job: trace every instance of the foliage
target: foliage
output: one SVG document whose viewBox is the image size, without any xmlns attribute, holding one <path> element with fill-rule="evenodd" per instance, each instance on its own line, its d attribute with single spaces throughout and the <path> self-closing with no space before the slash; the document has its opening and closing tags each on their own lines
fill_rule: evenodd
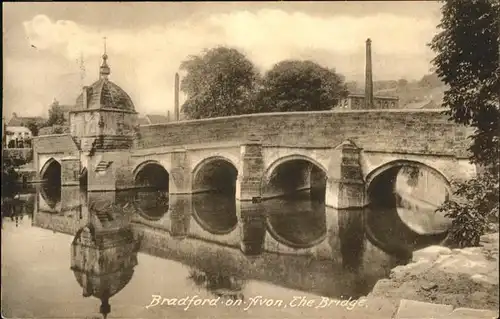
<svg viewBox="0 0 500 319">
<path fill-rule="evenodd" d="M 490 222 L 498 222 L 499 212 L 499 184 L 498 177 L 488 172 L 473 179 L 461 183 L 453 181 L 452 185 L 455 189 L 454 194 L 454 198 L 446 201 L 438 210 L 438 211 L 447 213 L 444 215 L 452 219 L 452 225 L 449 234 L 450 243 L 459 247 L 478 246 L 480 238 L 486 231 Z"/>
<path fill-rule="evenodd" d="M 62 108 L 57 101 L 54 101 L 51 106 L 49 110 L 49 117 L 47 121 L 44 126 L 52 126 L 56 125 L 61 126 L 65 125 L 64 112 Z"/>
<path fill-rule="evenodd" d="M 499 49 L 500 37 L 498 23 L 500 4 L 499 0 L 449 0 L 444 2 L 440 27 L 442 31 L 433 38 L 430 47 L 438 54 L 433 61 L 438 76 L 449 87 L 444 96 L 443 106 L 449 109 L 447 113 L 453 121 L 475 128 L 470 149 L 472 154 L 471 161 L 486 170 L 468 182 L 454 183 L 454 196 L 448 199 L 440 209 L 454 219 L 449 238 L 460 247 L 478 244 L 480 236 L 485 232 L 490 216 L 494 215 L 498 216 L 499 131 L 499 117 L 500 113 L 499 98 L 500 86 Z"/>
<path fill-rule="evenodd" d="M 197 119 L 211 117 L 228 116 L 253 112 L 252 105 L 250 102 L 255 89 L 255 85 L 258 74 L 253 64 L 241 53 L 235 49 L 223 47 L 219 47 L 206 51 L 202 55 L 192 56 L 181 64 L 181 69 L 187 71 L 187 75 L 181 80 L 181 89 L 188 96 L 182 107 L 182 112 L 192 119 Z"/>
<path fill-rule="evenodd" d="M 2 167 L 2 195 L 1 193 L 2 198 L 11 197 L 15 195 L 18 190 L 18 186 L 17 182 L 19 175 L 16 169 L 27 162 L 20 157 L 9 156 L 7 152 L 3 152 Z"/>
<path fill-rule="evenodd" d="M 443 106 L 450 109 L 447 113 L 458 123 L 472 126 L 476 129 L 471 148 L 474 162 L 483 165 L 489 165 L 498 166 L 499 143 L 499 116 L 500 110 L 499 103 L 500 81 L 499 50 L 499 35 L 498 18 L 500 14 L 500 2 L 496 0 L 468 0 L 452 1 L 445 1 L 442 11 L 443 16 L 439 27 L 444 30 L 435 36 L 429 46 L 438 54 L 433 61 L 438 75 L 449 87 L 444 96 Z"/>
<path fill-rule="evenodd" d="M 26 124 L 26 126 L 31 132 L 33 136 L 38 136 L 39 131 L 41 127 L 45 124 L 41 123 L 40 123 L 33 119 L 30 119 Z"/>
<path fill-rule="evenodd" d="M 278 63 L 269 71 L 264 75 L 257 98 L 258 112 L 265 112 L 313 111 L 329 110 L 338 104 L 339 100 L 347 96 L 347 90 L 342 77 L 333 70 L 323 67 L 313 62 L 309 61 L 287 60 Z"/>
</svg>

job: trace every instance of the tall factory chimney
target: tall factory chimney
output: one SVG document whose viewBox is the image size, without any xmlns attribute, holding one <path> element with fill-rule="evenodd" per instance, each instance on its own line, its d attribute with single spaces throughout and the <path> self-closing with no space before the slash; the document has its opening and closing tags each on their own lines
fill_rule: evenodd
<svg viewBox="0 0 500 319">
<path fill-rule="evenodd" d="M 365 109 L 372 109 L 373 107 L 373 89 L 372 66 L 371 44 L 371 40 L 368 38 L 366 41 L 366 58 L 365 81 Z"/>
<path fill-rule="evenodd" d="M 175 101 L 174 120 L 177 121 L 179 121 L 179 75 L 177 72 L 175 75 L 175 93 L 174 91 L 175 97 L 174 96 Z"/>
</svg>

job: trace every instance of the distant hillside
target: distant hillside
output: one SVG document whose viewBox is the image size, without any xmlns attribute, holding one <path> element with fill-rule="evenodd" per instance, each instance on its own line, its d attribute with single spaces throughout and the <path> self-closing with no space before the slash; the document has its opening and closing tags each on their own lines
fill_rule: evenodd
<svg viewBox="0 0 500 319">
<path fill-rule="evenodd" d="M 391 96 L 398 96 L 400 108 L 437 108 L 441 107 L 446 87 L 435 74 L 430 74 L 424 76 L 421 80 L 409 82 L 403 79 L 387 81 L 374 81 L 374 95 Z M 355 82 L 346 83 L 348 90 L 352 93 L 364 93 L 364 84 Z"/>
</svg>

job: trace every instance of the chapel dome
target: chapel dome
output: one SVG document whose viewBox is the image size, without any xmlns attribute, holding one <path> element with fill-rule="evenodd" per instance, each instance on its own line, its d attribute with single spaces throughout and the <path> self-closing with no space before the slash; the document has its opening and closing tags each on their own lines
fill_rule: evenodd
<svg viewBox="0 0 500 319">
<path fill-rule="evenodd" d="M 108 56 L 105 52 L 102 57 L 103 61 L 100 70 L 100 78 L 90 86 L 84 88 L 83 92 L 78 97 L 76 101 L 75 108 L 77 109 L 117 109 L 126 111 L 135 112 L 135 108 L 131 98 L 122 88 L 108 79 L 108 77 L 111 71 L 107 63 Z M 86 92 L 86 100 L 83 98 Z"/>
</svg>

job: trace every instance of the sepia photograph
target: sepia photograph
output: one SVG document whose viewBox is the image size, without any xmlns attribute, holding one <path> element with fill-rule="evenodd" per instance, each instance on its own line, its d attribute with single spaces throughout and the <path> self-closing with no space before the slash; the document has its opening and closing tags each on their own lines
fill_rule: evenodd
<svg viewBox="0 0 500 319">
<path fill-rule="evenodd" d="M 500 0 L 442 0 L 438 1 L 357 1 L 27 2 L 3 2 L 1 306 L 2 318 L 127 319 L 265 319 L 499 319 L 500 27 Z"/>
</svg>

